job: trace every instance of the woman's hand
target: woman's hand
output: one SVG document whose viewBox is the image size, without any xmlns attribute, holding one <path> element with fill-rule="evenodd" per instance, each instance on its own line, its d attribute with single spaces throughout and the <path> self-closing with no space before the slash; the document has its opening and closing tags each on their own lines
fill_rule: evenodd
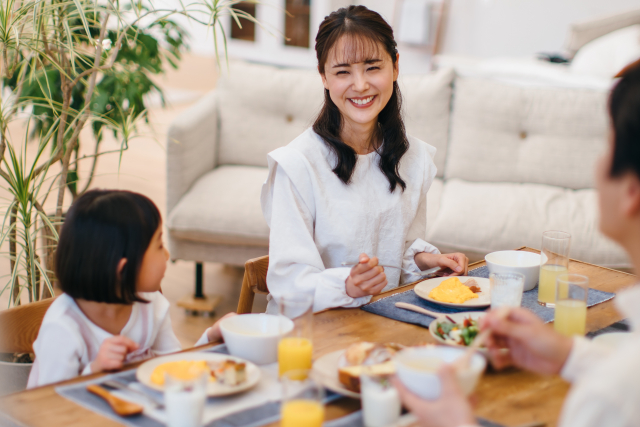
<svg viewBox="0 0 640 427">
<path fill-rule="evenodd" d="M 405 407 L 413 413 L 419 420 L 419 425 L 423 427 L 454 427 L 475 425 L 472 407 L 460 388 L 456 378 L 455 368 L 450 365 L 444 365 L 438 372 L 441 383 L 441 396 L 436 400 L 425 400 L 415 395 L 404 386 L 398 378 L 393 378 L 393 383 L 396 388 Z"/>
<path fill-rule="evenodd" d="M 105 339 L 101 345 L 95 360 L 91 362 L 91 369 L 93 373 L 118 369 L 122 367 L 126 358 L 127 354 L 138 349 L 138 344 L 134 341 L 124 336 L 118 335 Z"/>
<path fill-rule="evenodd" d="M 422 252 L 415 255 L 414 258 L 416 264 L 421 270 L 425 270 L 436 267 L 442 267 L 442 270 L 436 274 L 442 276 L 455 276 L 466 275 L 468 272 L 468 266 L 469 260 L 463 253 L 439 254 L 433 254 L 425 252 Z"/>
<path fill-rule="evenodd" d="M 350 274 L 345 281 L 345 286 L 347 295 L 353 298 L 379 294 L 388 283 L 383 267 L 379 266 L 377 257 L 369 258 L 367 254 L 362 253 L 359 258 L 359 263 L 352 268 Z"/>
<path fill-rule="evenodd" d="M 222 341 L 222 334 L 220 328 L 220 322 L 225 319 L 230 317 L 237 316 L 237 313 L 231 312 L 225 315 L 216 321 L 207 331 L 207 337 L 209 342 Z"/>
<path fill-rule="evenodd" d="M 543 374 L 558 374 L 564 365 L 571 351 L 573 343 L 572 339 L 559 334 L 530 311 L 522 308 L 510 308 L 507 316 L 499 315 L 494 311 L 489 313 L 479 321 L 481 329 L 490 328 L 492 333 L 488 343 L 488 348 L 492 365 L 499 370 L 508 366 L 515 366 Z M 510 351 L 503 351 L 504 347 Z"/>
</svg>

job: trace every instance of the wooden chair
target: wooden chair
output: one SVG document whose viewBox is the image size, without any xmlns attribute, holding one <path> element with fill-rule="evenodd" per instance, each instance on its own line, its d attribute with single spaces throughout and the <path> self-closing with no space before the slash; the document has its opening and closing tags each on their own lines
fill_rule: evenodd
<svg viewBox="0 0 640 427">
<path fill-rule="evenodd" d="M 33 343 L 36 339 L 45 314 L 55 298 L 49 298 L 44 300 L 0 311 L 0 352 L 5 353 L 33 353 Z"/>
<path fill-rule="evenodd" d="M 245 264 L 245 269 L 241 291 L 237 311 L 238 314 L 252 313 L 253 304 L 255 293 L 268 294 L 269 292 L 267 285 L 266 279 L 269 261 L 269 255 L 248 260 Z"/>
</svg>

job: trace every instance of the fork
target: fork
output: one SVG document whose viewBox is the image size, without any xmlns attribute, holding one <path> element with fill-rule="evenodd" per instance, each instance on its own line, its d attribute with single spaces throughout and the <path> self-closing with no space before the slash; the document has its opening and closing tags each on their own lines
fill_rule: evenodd
<svg viewBox="0 0 640 427">
<path fill-rule="evenodd" d="M 414 274 L 418 275 L 423 278 L 430 276 L 437 273 L 437 272 L 441 271 L 442 267 L 436 267 L 426 270 L 422 271 L 418 273 L 404 269 L 405 268 L 391 265 L 379 264 L 377 265 L 386 268 L 392 268 L 399 269 L 404 272 L 408 274 Z M 340 266 L 351 267 L 357 265 L 357 263 L 342 262 Z"/>
<path fill-rule="evenodd" d="M 144 397 L 146 401 L 152 404 L 155 409 L 164 409 L 164 403 L 153 397 L 148 395 L 143 392 L 136 389 L 128 385 L 122 383 L 116 380 L 107 380 L 99 384 L 102 386 L 106 386 L 107 388 L 132 392 L 139 396 Z"/>
</svg>

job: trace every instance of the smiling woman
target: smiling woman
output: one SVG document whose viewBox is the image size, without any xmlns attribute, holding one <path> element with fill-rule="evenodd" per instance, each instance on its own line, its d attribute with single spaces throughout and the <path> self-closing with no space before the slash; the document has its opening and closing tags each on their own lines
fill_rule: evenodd
<svg viewBox="0 0 640 427">
<path fill-rule="evenodd" d="M 314 311 L 335 307 L 355 307 L 368 302 L 371 296 L 418 278 L 419 270 L 440 266 L 446 276 L 466 273 L 468 259 L 461 253 L 443 255 L 433 246 L 423 240 L 426 233 L 426 194 L 437 171 L 432 159 L 436 149 L 406 134 L 401 112 L 402 100 L 398 84 L 399 60 L 392 28 L 376 13 L 363 6 L 351 6 L 332 13 L 321 23 L 316 40 L 318 68 L 325 90 L 325 103 L 313 126 L 288 145 L 269 153 L 269 176 L 263 187 L 261 200 L 264 216 L 270 228 L 270 257 L 267 281 L 271 294 L 267 312 L 277 312 L 277 299 L 289 292 L 302 292 L 314 295 Z M 399 266 L 410 272 L 402 275 L 399 269 L 384 270 L 380 264 Z M 353 268 L 342 267 L 341 262 L 356 263 Z"/>
</svg>

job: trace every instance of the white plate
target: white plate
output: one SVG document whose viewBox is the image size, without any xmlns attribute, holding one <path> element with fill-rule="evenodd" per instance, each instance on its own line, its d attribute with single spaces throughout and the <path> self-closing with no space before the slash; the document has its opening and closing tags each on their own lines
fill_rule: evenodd
<svg viewBox="0 0 640 427">
<path fill-rule="evenodd" d="M 343 349 L 323 355 L 314 362 L 313 367 L 313 377 L 316 382 L 328 389 L 339 394 L 349 397 L 359 399 L 361 394 L 346 389 L 342 383 L 340 383 L 338 374 L 339 362 L 340 357 L 344 354 L 345 350 Z"/>
<path fill-rule="evenodd" d="M 216 397 L 229 395 L 239 393 L 247 390 L 257 385 L 261 377 L 261 371 L 256 365 L 248 361 L 228 355 L 206 352 L 191 352 L 187 353 L 175 354 L 155 358 L 148 361 L 139 366 L 136 373 L 137 379 L 143 384 L 153 389 L 160 391 L 164 391 L 164 387 L 151 382 L 150 378 L 152 373 L 156 367 L 164 363 L 185 360 L 185 361 L 202 360 L 209 362 L 220 362 L 226 360 L 232 360 L 238 362 L 246 363 L 246 381 L 236 386 L 231 386 L 222 384 L 216 381 L 209 382 L 207 390 L 207 395 L 211 397 Z"/>
<path fill-rule="evenodd" d="M 440 343 L 451 346 L 458 347 L 467 347 L 462 345 L 449 342 L 438 336 L 436 332 L 436 328 L 438 323 L 446 322 L 451 323 L 445 316 L 448 316 L 458 324 L 462 324 L 465 319 L 470 317 L 474 320 L 477 320 L 481 318 L 486 315 L 486 312 L 464 312 L 458 313 L 444 314 L 440 317 L 431 322 L 429 326 L 429 330 L 432 336 Z M 482 348 L 479 350 L 483 353 L 486 352 L 486 349 Z"/>
<path fill-rule="evenodd" d="M 430 279 L 417 284 L 414 289 L 416 295 L 430 302 L 444 306 L 460 308 L 480 308 L 489 306 L 491 302 L 490 295 L 490 283 L 489 279 L 483 278 L 473 277 L 475 279 L 481 289 L 481 292 L 477 293 L 478 297 L 467 301 L 461 304 L 457 303 L 449 303 L 437 301 L 428 297 L 430 291 L 436 287 L 442 282 L 452 277 L 440 277 L 438 278 Z M 463 276 L 457 276 L 463 283 L 472 278 L 472 277 Z"/>
</svg>

